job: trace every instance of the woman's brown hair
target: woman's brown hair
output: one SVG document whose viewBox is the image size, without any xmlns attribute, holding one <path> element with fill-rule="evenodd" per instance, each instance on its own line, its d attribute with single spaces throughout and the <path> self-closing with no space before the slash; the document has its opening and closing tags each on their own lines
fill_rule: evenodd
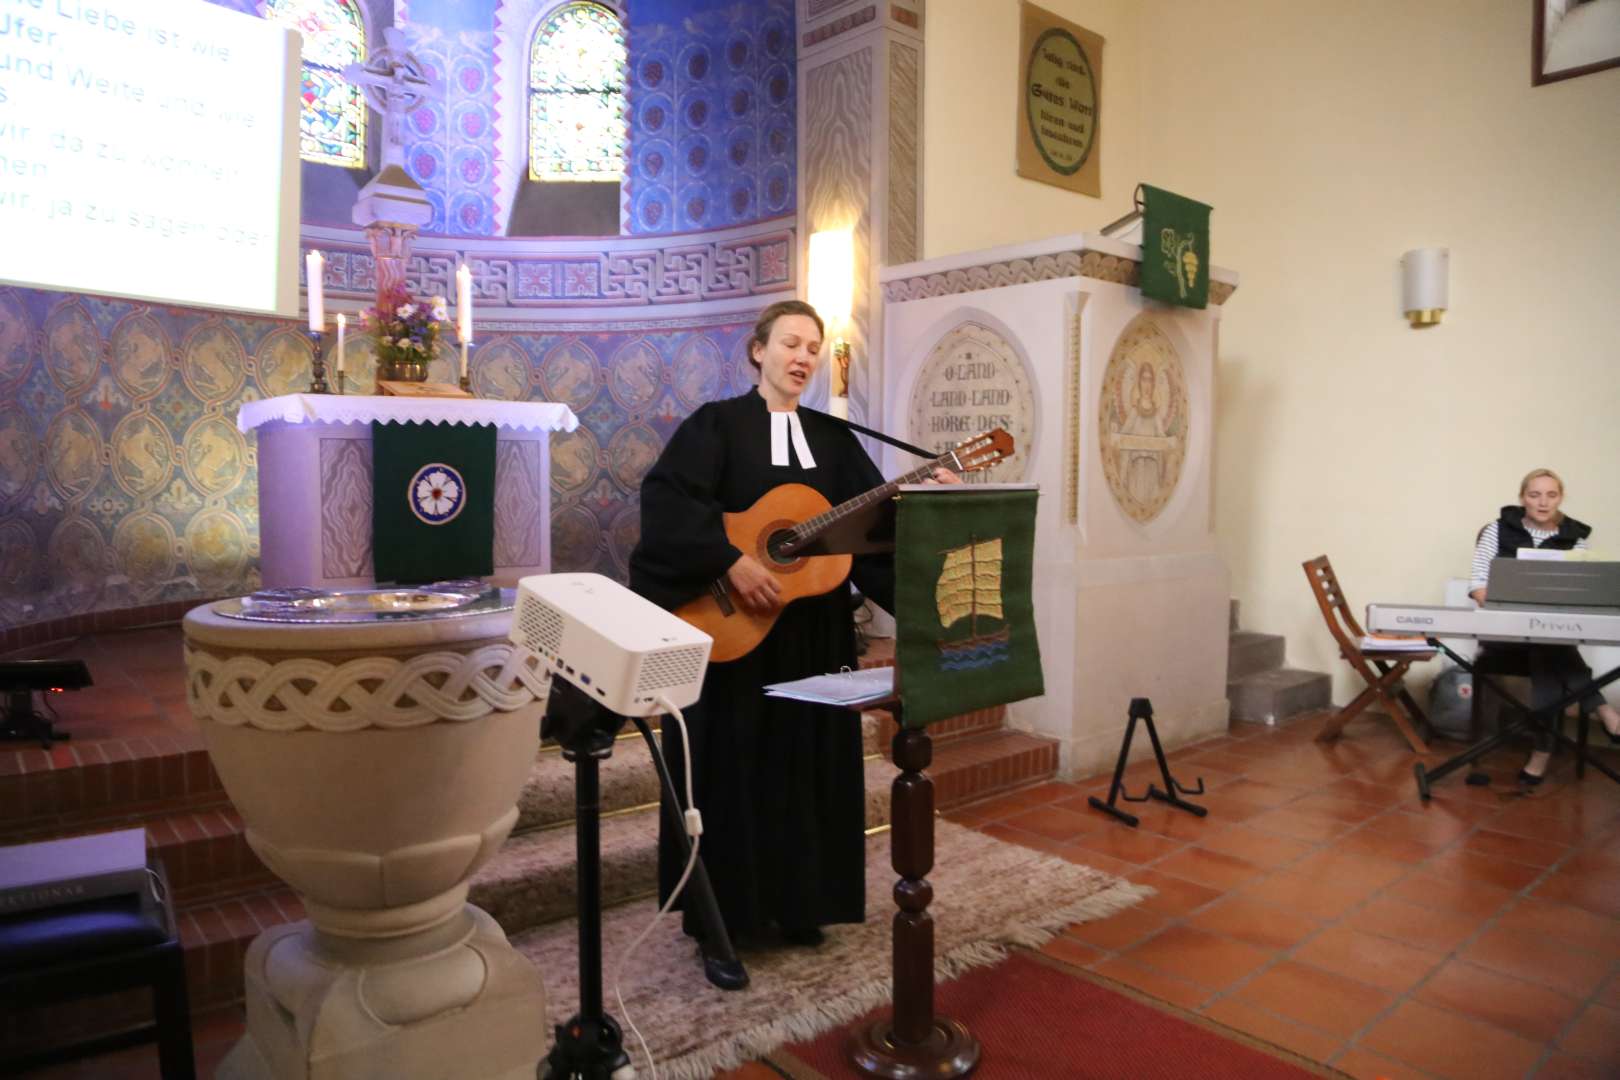
<svg viewBox="0 0 1620 1080">
<path fill-rule="evenodd" d="M 749 340 L 748 354 L 749 362 L 758 369 L 760 365 L 754 355 L 755 347 L 764 348 L 769 342 L 772 328 L 776 320 L 786 315 L 801 315 L 811 318 L 815 323 L 820 334 L 825 335 L 825 329 L 823 321 L 812 305 L 802 300 L 793 299 L 776 302 L 764 309 L 755 325 L 752 336 Z"/>
</svg>

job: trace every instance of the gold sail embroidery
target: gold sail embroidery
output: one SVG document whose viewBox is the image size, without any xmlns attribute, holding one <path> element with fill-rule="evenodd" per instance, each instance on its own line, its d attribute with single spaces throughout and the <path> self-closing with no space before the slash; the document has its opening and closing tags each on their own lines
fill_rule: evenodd
<svg viewBox="0 0 1620 1080">
<path fill-rule="evenodd" d="M 967 544 L 947 551 L 936 589 L 936 604 L 942 628 L 948 628 L 966 616 L 975 620 L 970 632 L 977 633 L 977 616 L 983 615 L 1003 619 L 1001 588 L 1002 556 L 1002 540 L 998 539 Z"/>
</svg>

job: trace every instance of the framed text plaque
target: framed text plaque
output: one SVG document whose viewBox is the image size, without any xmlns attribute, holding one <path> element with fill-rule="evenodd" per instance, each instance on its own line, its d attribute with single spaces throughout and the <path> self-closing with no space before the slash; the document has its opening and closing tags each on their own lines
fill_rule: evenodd
<svg viewBox="0 0 1620 1080">
<path fill-rule="evenodd" d="M 1017 175 L 1093 196 L 1101 196 L 1099 137 L 1102 37 L 1033 4 L 1021 3 L 1021 21 L 1016 160 Z"/>
</svg>

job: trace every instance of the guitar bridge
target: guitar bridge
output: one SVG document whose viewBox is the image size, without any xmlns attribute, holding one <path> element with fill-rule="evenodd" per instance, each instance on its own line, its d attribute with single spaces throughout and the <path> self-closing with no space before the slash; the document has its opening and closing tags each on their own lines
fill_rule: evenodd
<svg viewBox="0 0 1620 1080">
<path fill-rule="evenodd" d="M 723 615 L 729 617 L 735 613 L 735 607 L 730 599 L 728 590 L 724 582 L 719 579 L 711 583 L 710 590 Z"/>
</svg>

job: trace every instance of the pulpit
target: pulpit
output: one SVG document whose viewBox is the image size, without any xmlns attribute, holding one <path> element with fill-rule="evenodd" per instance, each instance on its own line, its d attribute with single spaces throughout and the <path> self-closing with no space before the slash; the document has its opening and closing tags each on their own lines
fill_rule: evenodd
<svg viewBox="0 0 1620 1080">
<path fill-rule="evenodd" d="M 244 403 L 237 418 L 240 430 L 257 432 L 261 564 L 264 587 L 354 588 L 373 585 L 372 538 L 372 423 L 417 423 L 488 424 L 496 427 L 493 583 L 510 586 L 523 576 L 550 571 L 550 434 L 575 430 L 579 420 L 565 404 L 465 399 L 295 394 Z"/>
<path fill-rule="evenodd" d="M 1011 707 L 1012 725 L 1060 739 L 1064 773 L 1085 776 L 1113 766 L 1131 698 L 1151 697 L 1165 741 L 1174 745 L 1225 731 L 1229 585 L 1214 533 L 1215 364 L 1221 307 L 1237 287 L 1237 274 L 1212 266 L 1207 308 L 1175 307 L 1144 297 L 1138 287 L 1142 247 L 1091 233 L 889 267 L 882 272 L 884 353 L 879 414 L 886 429 L 932 450 L 994 426 L 1010 431 L 1020 452 L 986 477 L 997 482 L 1035 481 L 1047 495 L 1037 534 L 1035 575 L 1040 636 L 1047 644 L 1046 696 Z"/>
</svg>

